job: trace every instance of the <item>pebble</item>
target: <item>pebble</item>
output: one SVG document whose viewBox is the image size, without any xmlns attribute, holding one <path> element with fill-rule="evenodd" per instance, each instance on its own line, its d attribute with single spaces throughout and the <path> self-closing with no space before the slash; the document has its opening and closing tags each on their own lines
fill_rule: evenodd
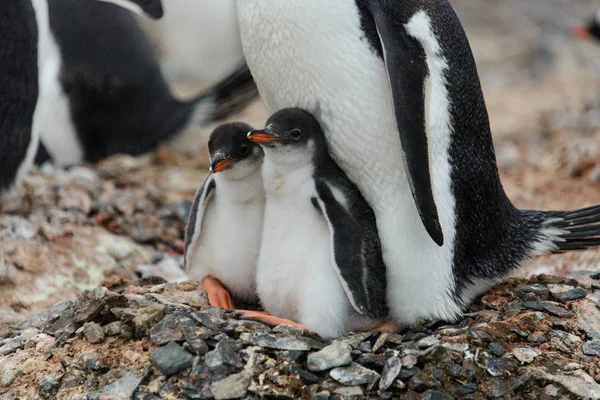
<svg viewBox="0 0 600 400">
<path fill-rule="evenodd" d="M 172 341 L 182 341 L 185 339 L 183 333 L 181 325 L 179 323 L 179 316 L 175 315 L 168 315 L 150 329 L 150 337 L 153 343 L 160 346 L 164 345 Z"/>
<path fill-rule="evenodd" d="M 234 369 L 240 369 L 244 367 L 239 357 L 229 343 L 225 340 L 220 340 L 217 344 L 214 350 L 208 353 L 205 358 L 206 366 L 212 370 L 214 370 L 225 367 L 231 367 Z"/>
<path fill-rule="evenodd" d="M 328 391 L 322 391 L 317 393 L 313 396 L 312 396 L 311 400 L 329 400 L 331 396 L 331 393 Z"/>
<path fill-rule="evenodd" d="M 562 302 L 566 302 L 583 298 L 588 294 L 587 290 L 581 287 L 574 287 L 565 285 L 557 284 L 549 284 L 548 288 L 553 297 L 557 299 Z"/>
<path fill-rule="evenodd" d="M 4 365 L 4 371 L 2 376 L 2 380 L 1 382 L 2 386 L 6 387 L 10 385 L 14 382 L 17 377 L 23 375 L 23 372 L 15 362 L 9 359 Z"/>
<path fill-rule="evenodd" d="M 578 314 L 578 323 L 581 328 L 586 332 L 587 336 L 591 339 L 600 339 L 600 309 L 591 301 L 585 301 L 580 304 L 574 307 Z M 1 349 L 0 352 L 1 355 Z"/>
<path fill-rule="evenodd" d="M 454 397 L 451 396 L 443 392 L 435 390 L 430 390 L 425 392 L 421 395 L 421 399 L 426 400 L 454 400 Z"/>
<path fill-rule="evenodd" d="M 382 372 L 381 379 L 379 383 L 379 387 L 381 391 L 385 391 L 391 386 L 398 376 L 403 365 L 401 361 L 398 357 L 392 357 L 387 360 Z"/>
<path fill-rule="evenodd" d="M 599 339 L 595 339 L 585 343 L 583 346 L 583 350 L 584 354 L 592 356 L 600 356 L 600 341 Z"/>
<path fill-rule="evenodd" d="M 169 376 L 176 374 L 191 367 L 193 362 L 193 357 L 174 342 L 170 342 L 169 344 L 154 351 L 151 357 L 151 361 L 157 369 L 161 371 L 164 375 Z"/>
<path fill-rule="evenodd" d="M 310 338 L 301 337 L 286 335 L 274 335 L 266 332 L 256 331 L 249 334 L 241 334 L 239 337 L 254 345 L 264 347 L 282 350 L 295 350 L 308 351 L 312 349 L 320 349 L 324 347 L 322 343 Z"/>
<path fill-rule="evenodd" d="M 493 381 L 492 385 L 492 389 L 491 393 L 492 397 L 497 398 L 505 396 L 513 392 L 517 389 L 522 386 L 530 380 L 532 376 L 530 373 L 522 375 L 517 378 L 513 380 L 508 381 L 497 379 Z"/>
<path fill-rule="evenodd" d="M 103 329 L 105 336 L 124 336 L 126 337 L 132 334 L 128 326 L 121 321 L 114 321 L 104 326 Z"/>
<path fill-rule="evenodd" d="M 464 384 L 460 386 L 457 390 L 457 395 L 459 396 L 463 396 L 475 393 L 477 390 L 477 385 L 474 383 L 467 383 L 469 384 Z"/>
<path fill-rule="evenodd" d="M 124 376 L 116 380 L 112 383 L 106 386 L 101 390 L 100 397 L 101 399 L 120 400 L 130 400 L 141 383 L 143 378 L 136 375 L 130 372 L 129 372 Z"/>
<path fill-rule="evenodd" d="M 431 336 L 420 339 L 416 344 L 417 348 L 421 349 L 425 349 L 434 346 L 438 345 L 440 342 L 438 339 L 432 336 Z"/>
<path fill-rule="evenodd" d="M 104 341 L 105 337 L 104 331 L 100 325 L 94 322 L 88 322 L 83 325 L 83 334 L 88 342 L 92 344 L 96 344 L 100 343 Z"/>
<path fill-rule="evenodd" d="M 542 284 L 531 284 L 529 285 L 524 285 L 517 288 L 516 293 L 518 297 L 522 300 L 526 302 L 531 301 L 544 300 L 548 299 L 549 290 L 547 286 Z"/>
<path fill-rule="evenodd" d="M 337 367 L 348 365 L 352 362 L 352 357 L 351 355 L 352 349 L 350 345 L 345 343 L 337 342 L 323 348 L 317 352 L 309 354 L 307 360 L 307 366 L 310 371 L 322 371 Z"/>
<path fill-rule="evenodd" d="M 488 345 L 488 348 L 495 356 L 500 357 L 503 355 L 504 355 L 505 351 L 503 347 L 500 344 L 493 342 Z"/>
<path fill-rule="evenodd" d="M 568 318 L 573 316 L 573 313 L 559 306 L 558 303 L 547 301 L 541 303 L 544 307 L 545 310 L 551 314 L 564 318 Z"/>
<path fill-rule="evenodd" d="M 514 363 L 510 359 L 504 358 L 491 358 L 486 360 L 485 364 L 485 368 L 488 373 L 492 376 L 496 377 L 504 375 L 504 373 L 513 367 Z"/>
<path fill-rule="evenodd" d="M 210 385 L 210 390 L 216 400 L 234 399 L 244 397 L 246 394 L 250 385 L 252 377 L 252 373 L 245 370 L 241 372 L 230 376 L 219 381 L 215 382 Z"/>
<path fill-rule="evenodd" d="M 379 379 L 380 375 L 374 371 L 366 368 L 356 363 L 353 363 L 348 366 L 335 368 L 330 371 L 330 377 L 344 385 L 350 386 L 366 384 L 372 385 Z"/>
<path fill-rule="evenodd" d="M 412 369 L 417 363 L 417 357 L 414 355 L 410 354 L 405 356 L 404 356 L 401 361 L 403 367 L 407 369 Z"/>
<path fill-rule="evenodd" d="M 549 396 L 553 397 L 557 397 L 560 391 L 561 390 L 557 387 L 551 384 L 549 385 L 547 385 L 544 389 L 544 393 Z"/>
<path fill-rule="evenodd" d="M 344 399 L 359 398 L 363 397 L 364 395 L 362 388 L 358 386 L 353 386 L 349 387 L 342 387 L 335 389 L 334 393 L 339 395 L 343 397 Z"/>
<path fill-rule="evenodd" d="M 547 342 L 547 340 L 544 336 L 532 333 L 533 334 L 529 334 L 527 338 L 527 341 L 535 343 L 543 343 Z"/>
<path fill-rule="evenodd" d="M 191 314 L 191 317 L 207 328 L 213 330 L 219 330 L 227 323 L 223 319 L 217 316 L 205 311 L 202 311 Z"/>
<path fill-rule="evenodd" d="M 512 351 L 512 355 L 523 364 L 530 363 L 534 361 L 534 359 L 542 354 L 540 350 L 533 348 L 516 348 Z"/>
<path fill-rule="evenodd" d="M 43 376 L 40 382 L 40 391 L 46 394 L 48 394 L 53 391 L 57 384 L 57 378 L 52 375 Z"/>
</svg>

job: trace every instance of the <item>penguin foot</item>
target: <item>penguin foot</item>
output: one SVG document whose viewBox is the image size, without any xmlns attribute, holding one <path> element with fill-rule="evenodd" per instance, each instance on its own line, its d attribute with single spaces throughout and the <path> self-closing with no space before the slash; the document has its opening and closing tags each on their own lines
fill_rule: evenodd
<svg viewBox="0 0 600 400">
<path fill-rule="evenodd" d="M 283 324 L 292 326 L 300 329 L 304 329 L 309 330 L 306 326 L 298 323 L 291 320 L 277 317 L 271 315 L 265 312 L 256 311 L 248 310 L 240 310 L 242 314 L 241 318 L 261 322 L 267 325 L 271 326 L 275 326 Z"/>
<path fill-rule="evenodd" d="M 368 332 L 381 331 L 383 332 L 394 333 L 398 332 L 401 328 L 401 326 L 395 322 L 391 321 L 388 321 L 383 324 L 371 329 L 365 331 Z"/>
<path fill-rule="evenodd" d="M 233 301 L 230 294 L 221 281 L 211 276 L 207 276 L 202 280 L 201 285 L 202 289 L 207 293 L 210 305 L 214 307 L 220 307 L 226 309 L 235 309 Z"/>
</svg>

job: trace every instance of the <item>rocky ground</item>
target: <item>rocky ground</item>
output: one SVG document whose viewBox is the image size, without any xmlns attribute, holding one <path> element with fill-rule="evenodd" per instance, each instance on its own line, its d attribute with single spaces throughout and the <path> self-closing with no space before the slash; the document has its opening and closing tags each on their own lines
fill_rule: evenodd
<svg viewBox="0 0 600 400">
<path fill-rule="evenodd" d="M 310 334 L 283 327 L 271 329 L 256 323 L 239 321 L 237 315 L 207 308 L 204 298 L 181 270 L 183 230 L 194 192 L 206 174 L 206 154 L 203 148 L 190 157 L 162 151 L 142 157 L 115 156 L 96 165 L 84 165 L 60 171 L 48 165 L 27 175 L 20 200 L 4 205 L 0 218 L 0 399 L 66 398 L 128 399 L 134 391 L 136 399 L 170 398 L 287 397 L 335 396 L 349 398 L 358 395 L 442 399 L 453 397 L 560 398 L 599 397 L 599 346 L 600 250 L 538 258 L 516 273 L 519 277 L 496 288 L 474 304 L 464 320 L 455 326 L 427 325 L 395 335 L 353 335 L 331 345 Z M 521 0 L 451 0 L 464 23 L 476 57 L 490 116 L 502 181 L 510 198 L 521 208 L 570 209 L 600 203 L 600 78 L 600 44 L 572 41 L 570 27 L 588 17 L 596 1 Z M 257 126 L 264 122 L 265 111 L 258 102 L 239 117 Z M 531 277 L 544 273 L 564 278 Z"/>
</svg>

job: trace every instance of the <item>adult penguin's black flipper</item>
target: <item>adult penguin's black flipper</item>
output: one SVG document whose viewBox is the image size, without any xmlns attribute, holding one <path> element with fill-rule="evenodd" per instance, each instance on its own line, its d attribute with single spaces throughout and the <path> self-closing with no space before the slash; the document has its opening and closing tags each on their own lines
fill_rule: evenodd
<svg viewBox="0 0 600 400">
<path fill-rule="evenodd" d="M 389 81 L 394 113 L 403 151 L 403 158 L 409 184 L 420 216 L 425 228 L 431 237 L 439 246 L 443 245 L 444 239 L 433 194 L 430 169 L 425 113 L 425 85 L 428 72 L 426 56 L 421 44 L 407 33 L 401 18 L 393 18 L 396 9 L 395 2 L 383 0 L 370 2 L 371 12 L 380 42 Z"/>
</svg>

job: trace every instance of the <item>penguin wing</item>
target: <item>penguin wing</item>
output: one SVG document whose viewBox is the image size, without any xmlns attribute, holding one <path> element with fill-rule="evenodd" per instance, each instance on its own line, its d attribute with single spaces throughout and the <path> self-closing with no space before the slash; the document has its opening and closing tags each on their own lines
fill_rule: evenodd
<svg viewBox="0 0 600 400">
<path fill-rule="evenodd" d="M 403 151 L 403 158 L 409 184 L 420 216 L 425 228 L 431 237 L 439 246 L 443 245 L 444 239 L 433 194 L 430 174 L 428 144 L 425 116 L 425 81 L 428 74 L 428 69 L 424 51 L 420 43 L 407 33 L 403 25 L 398 22 L 402 20 L 398 3 L 393 1 L 376 0 L 370 2 L 371 11 L 381 46 L 391 92 L 394 113 Z"/>
<path fill-rule="evenodd" d="M 360 224 L 347 209 L 334 195 L 332 190 L 328 183 L 321 180 L 316 180 L 316 197 L 312 199 L 315 207 L 319 209 L 326 220 L 329 227 L 332 252 L 332 264 L 348 298 L 354 309 L 362 315 L 371 312 L 369 293 L 367 286 L 368 265 L 365 257 L 366 243 Z"/>
<path fill-rule="evenodd" d="M 185 236 L 184 266 L 187 273 L 192 265 L 188 265 L 191 259 L 193 259 L 189 253 L 195 249 L 200 236 L 203 217 L 208 203 L 214 194 L 216 187 L 216 183 L 212 174 L 209 173 L 202 185 L 198 190 L 195 195 L 188 219 Z"/>
</svg>

